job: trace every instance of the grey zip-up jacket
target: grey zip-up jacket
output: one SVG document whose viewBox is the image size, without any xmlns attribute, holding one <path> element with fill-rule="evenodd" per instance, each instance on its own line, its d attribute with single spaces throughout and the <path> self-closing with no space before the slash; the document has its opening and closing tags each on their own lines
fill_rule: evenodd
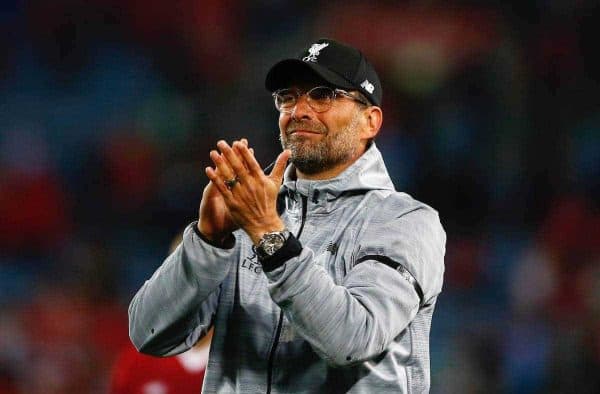
<svg viewBox="0 0 600 394">
<path fill-rule="evenodd" d="M 195 233 L 193 223 L 185 231 L 182 244 L 164 262 L 133 298 L 129 308 L 130 337 L 139 351 L 158 356 L 174 355 L 189 349 L 214 325 L 215 329 L 203 389 L 207 393 L 420 393 L 429 391 L 429 332 L 436 299 L 442 288 L 446 236 L 435 210 L 403 193 L 395 191 L 378 148 L 373 144 L 360 158 L 336 178 L 324 181 L 296 180 L 293 165 L 287 168 L 278 203 L 283 221 L 303 246 L 300 254 L 267 273 L 257 261 L 250 238 L 242 231 L 234 232 L 235 244 L 228 249 L 212 246 Z"/>
</svg>

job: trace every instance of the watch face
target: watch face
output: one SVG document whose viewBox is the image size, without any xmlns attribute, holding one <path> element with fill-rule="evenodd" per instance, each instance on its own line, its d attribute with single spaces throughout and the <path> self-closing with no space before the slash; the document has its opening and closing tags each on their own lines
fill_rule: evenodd
<svg viewBox="0 0 600 394">
<path fill-rule="evenodd" d="M 266 254 L 271 255 L 273 255 L 279 248 L 277 243 L 269 243 L 267 244 L 266 244 L 264 249 L 265 249 Z"/>
<path fill-rule="evenodd" d="M 272 256 L 278 250 L 282 247 L 285 242 L 285 235 L 281 232 L 265 233 L 260 241 L 257 250 L 261 256 L 263 258 Z"/>
</svg>

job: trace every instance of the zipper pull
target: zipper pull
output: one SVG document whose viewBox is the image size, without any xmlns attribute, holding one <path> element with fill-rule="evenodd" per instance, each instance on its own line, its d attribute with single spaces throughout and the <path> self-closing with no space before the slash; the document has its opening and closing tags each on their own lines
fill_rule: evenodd
<svg viewBox="0 0 600 394">
<path fill-rule="evenodd" d="M 318 189 L 316 189 L 315 191 L 314 189 L 312 200 L 313 203 L 316 204 L 318 203 L 318 198 L 320 193 Z"/>
</svg>

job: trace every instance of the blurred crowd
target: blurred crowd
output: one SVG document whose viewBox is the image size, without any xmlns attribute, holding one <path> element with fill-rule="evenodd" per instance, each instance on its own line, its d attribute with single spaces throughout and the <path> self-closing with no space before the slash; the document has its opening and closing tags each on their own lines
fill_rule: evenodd
<svg viewBox="0 0 600 394">
<path fill-rule="evenodd" d="M 210 151 L 218 139 L 248 138 L 264 167 L 279 153 L 277 114 L 263 82 L 269 65 L 320 37 L 330 37 L 359 46 L 377 67 L 383 84 L 384 128 L 376 140 L 397 188 L 437 208 L 448 235 L 444 291 L 439 299 L 431 333 L 432 393 L 600 393 L 600 172 L 600 64 L 595 37 L 600 36 L 600 7 L 596 1 L 389 1 L 370 3 L 360 1 L 160 0 L 9 0 L 0 2 L 0 326 L 0 394 L 106 393 L 117 354 L 130 346 L 127 333 L 127 305 L 135 292 L 165 258 L 170 240 L 196 217 Z"/>
</svg>

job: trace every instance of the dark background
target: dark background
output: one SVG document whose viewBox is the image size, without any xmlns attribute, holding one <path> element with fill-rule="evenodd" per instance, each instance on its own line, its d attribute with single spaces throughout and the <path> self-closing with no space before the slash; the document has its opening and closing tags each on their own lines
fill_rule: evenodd
<svg viewBox="0 0 600 394">
<path fill-rule="evenodd" d="M 277 113 L 263 84 L 266 71 L 278 59 L 293 55 L 319 37 L 330 37 L 358 46 L 377 67 L 384 87 L 384 126 L 377 140 L 397 188 L 437 208 L 448 235 L 444 289 L 434 316 L 431 337 L 432 393 L 600 393 L 600 116 L 599 5 L 593 1 L 439 1 L 377 2 L 256 0 L 252 1 L 64 0 L 45 1 L 3 0 L 0 11 L 0 393 L 100 393 L 106 390 L 111 364 L 120 350 L 127 346 L 127 306 L 134 293 L 163 260 L 172 237 L 196 217 L 210 151 L 218 139 L 248 138 L 263 166 L 279 153 Z"/>
</svg>

